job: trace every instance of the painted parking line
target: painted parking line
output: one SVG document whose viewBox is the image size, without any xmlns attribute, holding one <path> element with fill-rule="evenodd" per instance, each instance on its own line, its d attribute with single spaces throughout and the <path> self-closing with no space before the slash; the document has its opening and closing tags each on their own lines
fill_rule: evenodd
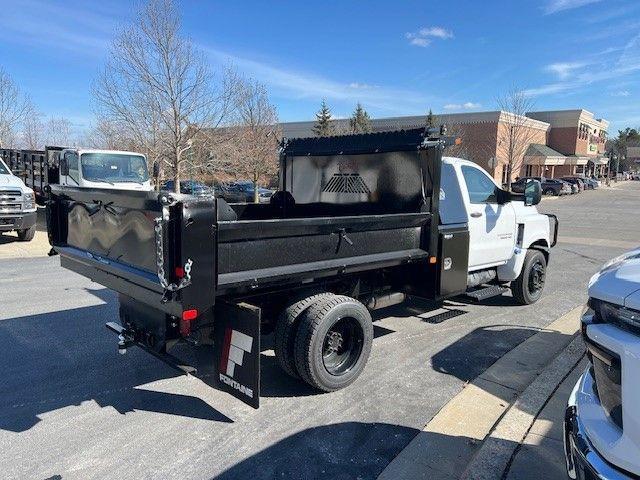
<svg viewBox="0 0 640 480">
<path fill-rule="evenodd" d="M 639 246 L 640 242 L 636 242 L 619 240 L 595 238 L 584 237 L 558 236 L 558 243 L 561 243 L 590 246 L 603 246 L 607 247 L 620 248 L 628 250 L 637 248 Z"/>
</svg>

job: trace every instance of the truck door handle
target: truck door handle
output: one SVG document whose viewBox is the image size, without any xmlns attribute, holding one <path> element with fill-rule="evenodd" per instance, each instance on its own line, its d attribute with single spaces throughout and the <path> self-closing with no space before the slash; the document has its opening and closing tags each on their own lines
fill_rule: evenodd
<svg viewBox="0 0 640 480">
<path fill-rule="evenodd" d="M 478 218 L 482 216 L 483 215 L 482 212 L 473 212 L 469 215 L 474 218 Z"/>
</svg>

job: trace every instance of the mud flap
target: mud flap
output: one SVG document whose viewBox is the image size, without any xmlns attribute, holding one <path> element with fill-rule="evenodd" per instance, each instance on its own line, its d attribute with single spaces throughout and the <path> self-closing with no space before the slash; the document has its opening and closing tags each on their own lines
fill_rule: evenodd
<svg viewBox="0 0 640 480">
<path fill-rule="evenodd" d="M 260 308 L 244 303 L 237 304 L 220 301 L 215 306 L 215 334 L 216 356 L 218 369 L 217 382 L 220 389 L 227 392 L 256 409 L 259 408 L 260 390 L 260 330 L 261 312 Z"/>
</svg>

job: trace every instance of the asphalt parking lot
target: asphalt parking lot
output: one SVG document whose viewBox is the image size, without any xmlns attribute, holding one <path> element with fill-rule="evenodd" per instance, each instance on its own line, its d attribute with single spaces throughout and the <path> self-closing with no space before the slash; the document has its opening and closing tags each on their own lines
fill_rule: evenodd
<svg viewBox="0 0 640 480">
<path fill-rule="evenodd" d="M 203 379 L 181 376 L 149 355 L 134 349 L 124 356 L 117 354 L 115 337 L 104 328 L 104 322 L 118 318 L 115 294 L 59 267 L 57 257 L 0 258 L 0 345 L 2 374 L 0 378 L 0 466 L 3 478 L 121 478 L 336 478 L 374 478 L 453 396 L 497 359 L 543 327 L 586 300 L 586 281 L 606 261 L 640 243 L 640 223 L 632 220 L 640 200 L 640 182 L 627 182 L 569 197 L 544 199 L 538 210 L 559 216 L 561 240 L 552 252 L 545 293 L 537 304 L 525 307 L 515 306 L 508 295 L 478 305 L 456 300 L 445 305 L 452 314 L 436 315 L 442 311 L 425 311 L 425 304 L 413 303 L 381 312 L 377 321 L 373 351 L 366 370 L 355 384 L 336 393 L 320 394 L 285 376 L 278 368 L 267 338 L 262 360 L 262 406 L 256 411 L 225 394 L 209 387 Z M 0 242 L 0 251 L 12 242 Z"/>
</svg>

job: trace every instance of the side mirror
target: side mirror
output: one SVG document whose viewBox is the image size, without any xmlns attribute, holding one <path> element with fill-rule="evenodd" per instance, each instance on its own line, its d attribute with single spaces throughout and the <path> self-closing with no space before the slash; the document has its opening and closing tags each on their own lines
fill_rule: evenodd
<svg viewBox="0 0 640 480">
<path fill-rule="evenodd" d="M 542 198 L 542 192 L 541 183 L 536 180 L 531 180 L 526 183 L 524 191 L 524 202 L 526 206 L 530 206 L 539 204 Z"/>
<path fill-rule="evenodd" d="M 66 158 L 62 157 L 59 160 L 59 174 L 61 175 L 65 175 L 65 176 L 69 175 L 69 166 Z"/>
<path fill-rule="evenodd" d="M 157 179 L 159 177 L 160 171 L 160 166 L 158 162 L 159 161 L 154 161 L 152 169 L 153 171 L 152 170 L 153 177 Z"/>
</svg>

